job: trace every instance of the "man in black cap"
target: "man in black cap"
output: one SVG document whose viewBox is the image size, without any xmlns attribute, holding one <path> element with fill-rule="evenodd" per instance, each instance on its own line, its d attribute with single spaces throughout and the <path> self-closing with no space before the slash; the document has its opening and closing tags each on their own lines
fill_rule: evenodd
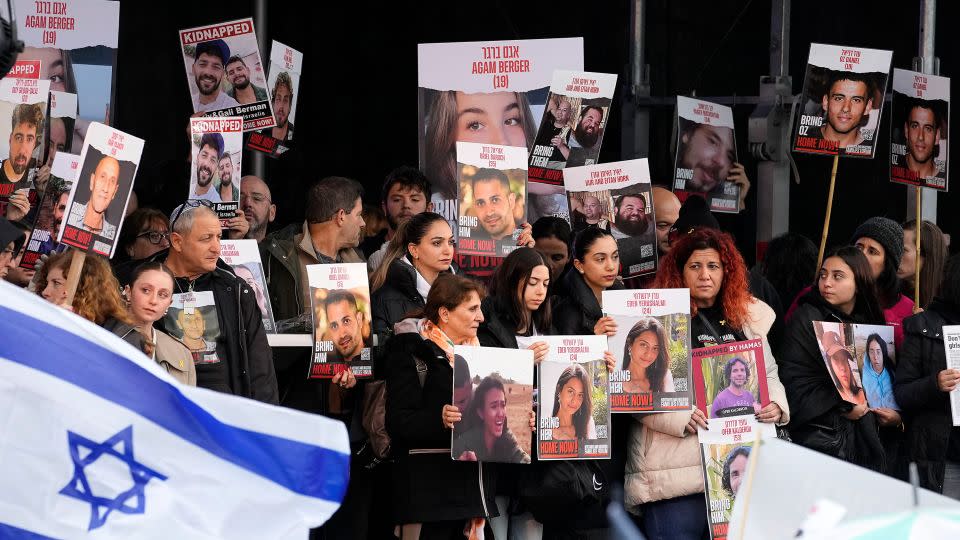
<svg viewBox="0 0 960 540">
<path fill-rule="evenodd" d="M 239 106 L 237 101 L 222 91 L 221 86 L 225 65 L 230 56 L 230 49 L 223 40 L 217 39 L 200 43 L 196 45 L 192 70 L 199 93 L 193 97 L 194 112 L 209 112 Z"/>
</svg>

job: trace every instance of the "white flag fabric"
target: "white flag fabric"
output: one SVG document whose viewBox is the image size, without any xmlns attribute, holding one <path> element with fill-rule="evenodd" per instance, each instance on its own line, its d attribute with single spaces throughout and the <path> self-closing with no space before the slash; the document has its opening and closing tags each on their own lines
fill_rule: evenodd
<svg viewBox="0 0 960 540">
<path fill-rule="evenodd" d="M 12 285 L 0 281 L 0 446 L 0 538 L 259 538 L 306 538 L 308 528 L 321 525 L 336 511 L 348 486 L 350 452 L 345 425 L 330 419 L 177 383 L 150 359 L 109 332 Z"/>
</svg>

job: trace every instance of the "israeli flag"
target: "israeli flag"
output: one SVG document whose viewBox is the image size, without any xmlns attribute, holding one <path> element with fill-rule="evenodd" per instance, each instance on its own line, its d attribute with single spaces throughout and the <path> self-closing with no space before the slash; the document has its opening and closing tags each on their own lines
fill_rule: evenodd
<svg viewBox="0 0 960 540">
<path fill-rule="evenodd" d="M 321 525 L 337 510 L 348 485 L 350 451 L 345 425 L 329 419 L 176 383 L 154 362 L 114 335 L 32 294 L 0 281 L 0 538 L 179 538 L 202 539 L 245 538 L 306 538 L 308 528 Z"/>
</svg>

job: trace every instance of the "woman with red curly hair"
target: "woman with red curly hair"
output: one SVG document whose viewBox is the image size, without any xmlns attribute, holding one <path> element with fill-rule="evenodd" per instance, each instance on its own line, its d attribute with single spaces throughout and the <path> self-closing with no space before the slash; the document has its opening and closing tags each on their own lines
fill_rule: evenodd
<svg viewBox="0 0 960 540">
<path fill-rule="evenodd" d="M 690 288 L 692 347 L 697 348 L 759 338 L 763 341 L 764 359 L 770 402 L 756 414 L 758 421 L 783 425 L 789 421 L 789 405 L 767 337 L 776 317 L 772 308 L 750 294 L 748 284 L 748 270 L 731 237 L 723 231 L 701 228 L 679 238 L 661 260 L 653 288 Z M 698 409 L 687 411 L 634 416 L 642 426 L 632 431 L 625 478 L 626 504 L 631 511 L 642 510 L 645 533 L 648 538 L 693 539 L 708 537 L 708 522 L 703 500 L 704 487 L 696 426 L 707 427 L 706 413 Z"/>
</svg>

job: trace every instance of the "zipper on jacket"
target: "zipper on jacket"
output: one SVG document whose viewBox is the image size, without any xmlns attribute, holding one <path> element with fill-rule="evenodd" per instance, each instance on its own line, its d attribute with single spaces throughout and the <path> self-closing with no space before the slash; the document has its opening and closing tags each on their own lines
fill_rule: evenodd
<svg viewBox="0 0 960 540">
<path fill-rule="evenodd" d="M 478 473 L 480 492 L 481 500 L 484 511 L 484 516 L 485 518 L 490 516 L 487 506 L 485 495 L 482 473 L 482 462 L 478 462 Z"/>
</svg>

